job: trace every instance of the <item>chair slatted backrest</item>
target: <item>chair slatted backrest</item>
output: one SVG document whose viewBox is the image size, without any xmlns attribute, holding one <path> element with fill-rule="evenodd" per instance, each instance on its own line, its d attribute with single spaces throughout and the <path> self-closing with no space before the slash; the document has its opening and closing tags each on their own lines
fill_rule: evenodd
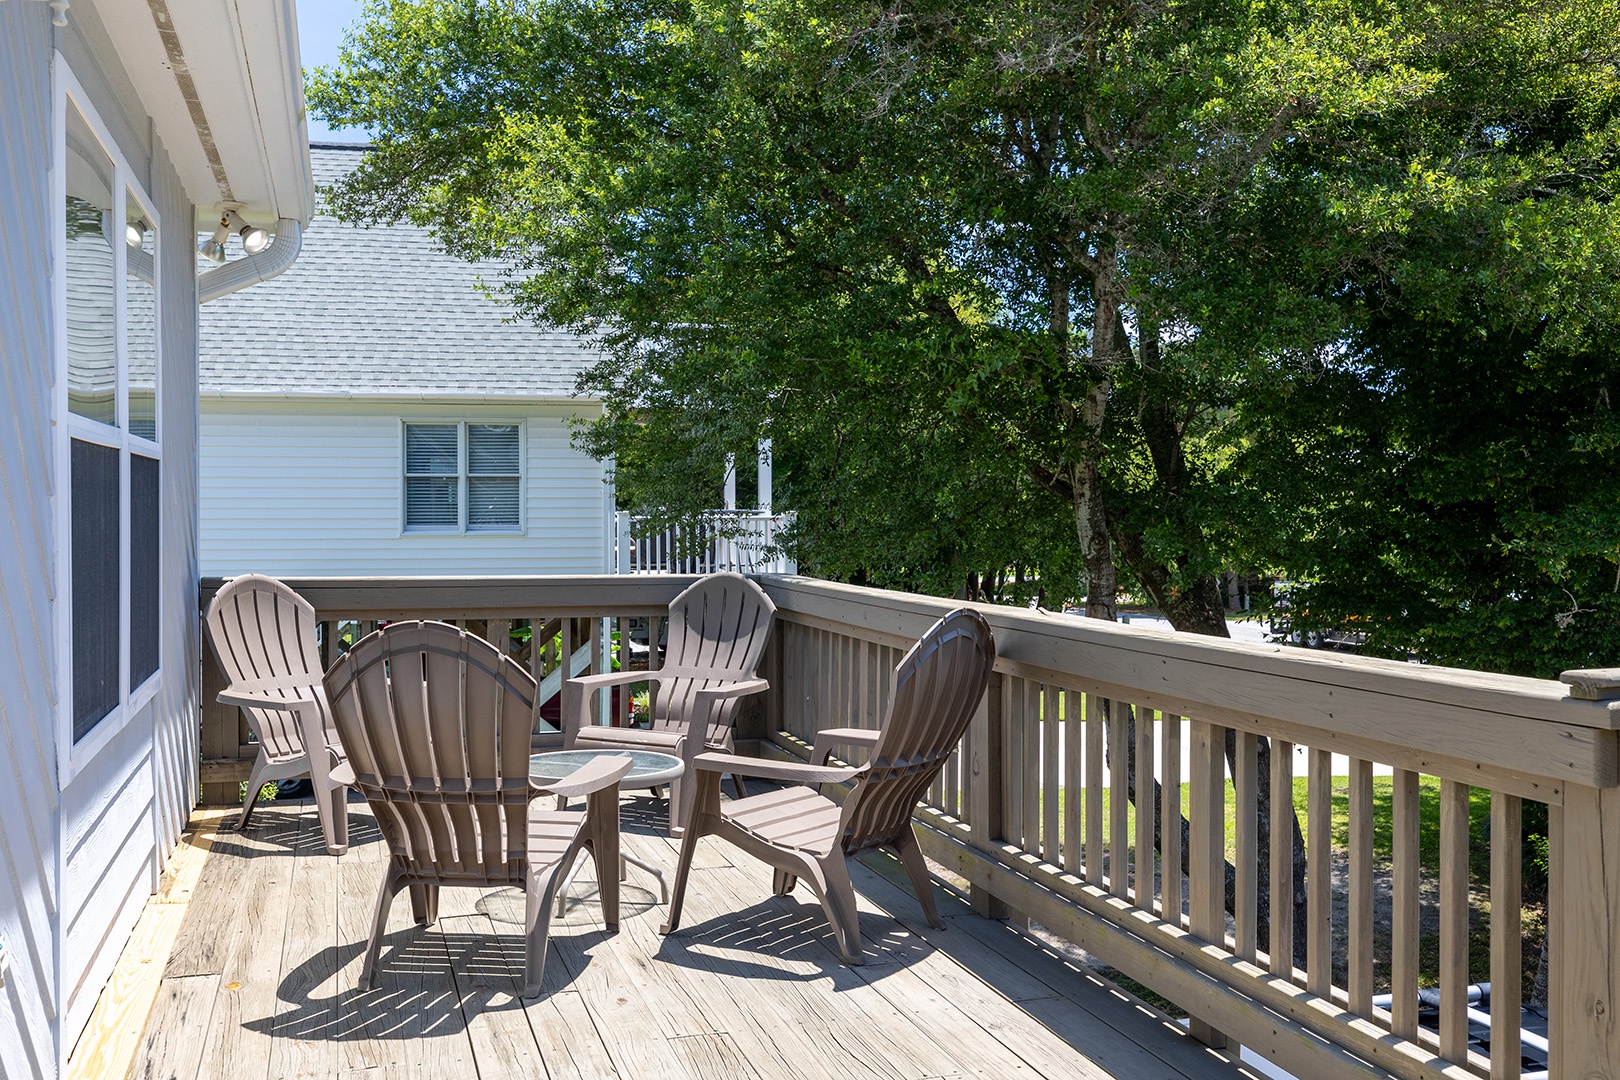
<svg viewBox="0 0 1620 1080">
<path fill-rule="evenodd" d="M 736 573 L 717 573 L 706 576 L 679 594 L 669 607 L 665 668 L 692 668 L 715 672 L 711 679 L 673 679 L 657 685 L 659 695 L 654 710 L 653 728 L 686 727 L 696 704 L 696 691 L 705 687 L 754 677 L 764 652 L 776 606 L 755 583 Z M 712 719 L 704 738 L 710 744 L 730 745 L 730 731 L 740 699 L 723 700 Z"/>
<path fill-rule="evenodd" d="M 316 638 L 316 614 L 312 605 L 278 579 L 252 573 L 230 579 L 215 595 L 204 617 L 204 628 L 220 667 L 230 684 L 277 679 L 281 686 L 270 692 L 285 698 L 314 696 L 319 702 L 322 677 Z M 301 754 L 305 751 L 292 713 L 279 710 L 247 709 L 248 717 L 271 761 Z"/>
<path fill-rule="evenodd" d="M 848 856 L 879 845 L 892 845 L 902 829 L 910 828 L 913 810 L 963 736 L 987 689 L 995 655 L 990 627 L 981 615 L 969 609 L 957 609 L 940 620 L 908 651 L 897 667 L 895 687 L 879 738 L 842 809 L 842 847 Z"/>
<path fill-rule="evenodd" d="M 414 874 L 449 881 L 521 883 L 526 862 L 531 714 L 537 685 L 527 671 L 481 638 L 441 622 L 396 622 L 362 639 L 330 669 L 326 681 L 334 718 L 359 788 L 373 808 L 392 855 Z"/>
</svg>

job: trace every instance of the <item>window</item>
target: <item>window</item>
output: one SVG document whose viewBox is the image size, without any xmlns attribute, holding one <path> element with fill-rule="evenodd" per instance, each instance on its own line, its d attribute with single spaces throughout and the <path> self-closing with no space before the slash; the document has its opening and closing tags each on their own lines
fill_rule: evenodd
<svg viewBox="0 0 1620 1080">
<path fill-rule="evenodd" d="M 513 423 L 436 422 L 404 424 L 404 527 L 406 532 L 520 532 L 522 528 L 521 507 L 521 425 Z"/>
<path fill-rule="evenodd" d="M 62 783 L 156 693 L 161 661 L 161 459 L 159 401 L 160 347 L 157 216 L 58 56 L 61 178 L 57 297 L 59 316 L 60 515 L 61 641 L 66 659 L 62 676 L 66 712 L 60 738 Z"/>
</svg>

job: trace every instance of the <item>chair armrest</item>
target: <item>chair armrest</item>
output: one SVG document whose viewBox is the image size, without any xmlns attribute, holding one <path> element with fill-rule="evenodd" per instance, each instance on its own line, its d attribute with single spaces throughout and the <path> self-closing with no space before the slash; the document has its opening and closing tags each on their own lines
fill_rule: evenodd
<svg viewBox="0 0 1620 1080">
<path fill-rule="evenodd" d="M 295 696 L 291 697 L 273 696 L 261 684 L 248 683 L 235 685 L 220 692 L 216 698 L 218 703 L 229 706 L 297 712 L 302 707 L 318 705 L 314 698 L 306 696 Z M 306 688 L 312 684 L 304 683 L 300 688 Z"/>
<path fill-rule="evenodd" d="M 568 681 L 587 692 L 604 687 L 618 685 L 627 685 L 635 682 L 646 681 L 657 674 L 639 671 L 614 672 L 584 675 L 571 677 Z"/>
<path fill-rule="evenodd" d="M 811 764 L 819 766 L 824 765 L 833 747 L 839 745 L 850 745 L 870 747 L 875 746 L 882 732 L 875 730 L 847 728 L 837 728 L 818 731 L 815 738 L 810 759 Z"/>
<path fill-rule="evenodd" d="M 792 762 L 782 762 L 711 751 L 698 755 L 694 763 L 698 770 L 729 773 L 788 782 L 815 784 L 846 781 L 862 773 L 865 767 L 838 767 L 818 766 Z"/>
<path fill-rule="evenodd" d="M 583 796 L 618 783 L 632 768 L 633 763 L 631 757 L 620 755 L 612 755 L 595 758 L 561 779 L 543 784 L 531 783 L 531 787 L 536 794 L 550 794 L 571 798 Z"/>
<path fill-rule="evenodd" d="M 344 761 L 333 766 L 329 773 L 330 779 L 341 785 L 352 787 L 356 785 L 357 779 L 352 766 L 349 762 Z"/>
<path fill-rule="evenodd" d="M 763 691 L 769 688 L 768 680 L 760 678 L 722 683 L 718 685 L 695 690 L 695 696 L 700 699 L 718 700 L 744 696 Z"/>
<path fill-rule="evenodd" d="M 571 677 L 568 681 L 588 691 L 606 686 L 621 685 L 644 681 L 657 682 L 670 679 L 683 678 L 702 680 L 714 680 L 717 673 L 711 669 L 684 667 L 667 667 L 662 669 L 626 671 L 592 674 Z"/>
</svg>

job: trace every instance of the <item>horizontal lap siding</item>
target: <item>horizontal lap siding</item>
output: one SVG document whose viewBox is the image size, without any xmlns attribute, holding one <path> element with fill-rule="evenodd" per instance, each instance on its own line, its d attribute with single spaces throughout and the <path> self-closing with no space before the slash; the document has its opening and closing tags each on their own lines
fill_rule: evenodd
<svg viewBox="0 0 1620 1080">
<path fill-rule="evenodd" d="M 58 809 L 53 722 L 55 705 L 50 584 L 55 568 L 50 493 L 52 458 L 50 426 L 52 313 L 49 287 L 53 210 L 48 179 L 51 147 L 50 10 L 43 4 L 0 3 L 0 223 L 0 427 L 0 631 L 0 934 L 10 959 L 0 1000 L 0 1076 L 19 1077 L 55 1074 L 57 1054 L 53 1030 L 55 987 L 53 924 L 59 900 L 55 848 Z"/>
<path fill-rule="evenodd" d="M 570 447 L 566 407 L 523 405 L 397 405 L 370 403 L 257 403 L 212 399 L 202 402 L 201 467 L 201 563 L 204 576 L 226 576 L 253 571 L 283 576 L 366 575 L 565 574 L 601 572 L 605 550 L 603 466 Z M 525 530 L 524 534 L 401 535 L 401 420 L 522 421 L 525 427 Z"/>
</svg>

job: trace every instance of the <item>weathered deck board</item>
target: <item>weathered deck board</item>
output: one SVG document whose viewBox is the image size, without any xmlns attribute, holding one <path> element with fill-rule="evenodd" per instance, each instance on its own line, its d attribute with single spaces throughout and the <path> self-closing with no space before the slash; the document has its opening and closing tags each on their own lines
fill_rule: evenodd
<svg viewBox="0 0 1620 1080">
<path fill-rule="evenodd" d="M 575 883 L 565 917 L 554 921 L 543 998 L 520 1000 L 522 895 L 515 890 L 444 890 L 436 927 L 414 927 L 407 895 L 400 895 L 390 915 L 376 990 L 359 988 L 359 964 L 387 854 L 366 808 L 351 803 L 351 851 L 337 860 L 325 855 L 309 804 L 266 805 L 245 835 L 223 832 L 203 867 L 145 1035 L 136 1075 L 209 1079 L 257 1070 L 265 1075 L 383 1080 L 477 1075 L 482 1078 L 798 1080 L 833 1075 L 858 1080 L 926 1080 L 933 1077 L 1115 1078 L 1122 1080 L 1237 1077 L 1242 1074 L 1132 998 L 1004 925 L 981 920 L 950 894 L 939 896 L 949 931 L 928 929 L 914 899 L 884 862 L 854 869 L 869 963 L 858 970 L 839 963 L 819 907 L 807 893 L 772 897 L 768 869 L 707 840 L 692 871 L 682 931 L 665 938 L 655 884 L 634 867 L 624 887 L 620 931 L 610 935 L 601 922 L 592 868 Z M 625 804 L 625 848 L 672 873 L 677 853 L 643 795 L 634 792 Z"/>
</svg>

